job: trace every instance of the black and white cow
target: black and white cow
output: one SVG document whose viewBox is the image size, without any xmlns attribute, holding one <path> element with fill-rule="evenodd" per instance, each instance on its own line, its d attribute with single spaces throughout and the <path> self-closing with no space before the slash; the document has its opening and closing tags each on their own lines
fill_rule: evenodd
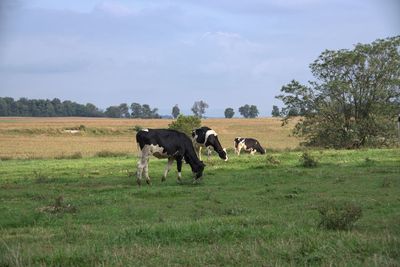
<svg viewBox="0 0 400 267">
<path fill-rule="evenodd" d="M 136 140 L 140 149 L 140 158 L 137 165 L 137 185 L 141 185 L 142 175 L 143 171 L 147 182 L 150 185 L 150 179 L 148 169 L 149 157 L 152 155 L 158 158 L 168 158 L 168 163 L 161 181 L 165 181 L 167 175 L 175 159 L 177 162 L 178 178 L 178 182 L 181 182 L 181 173 L 183 158 L 191 167 L 192 171 L 195 175 L 194 181 L 197 181 L 202 175 L 205 166 L 202 161 L 199 160 L 195 152 L 190 138 L 185 134 L 176 130 L 164 129 L 142 129 L 136 135 Z"/>
<path fill-rule="evenodd" d="M 208 159 L 211 153 L 211 147 L 217 152 L 220 158 L 226 161 L 228 160 L 228 157 L 225 149 L 223 149 L 218 139 L 217 133 L 213 130 L 208 127 L 202 127 L 192 131 L 192 138 L 193 144 L 196 150 L 196 152 L 200 159 L 201 159 L 201 151 L 202 147 L 207 147 L 207 151 Z"/>
<path fill-rule="evenodd" d="M 242 148 L 246 151 L 253 155 L 257 152 L 262 153 L 260 154 L 265 154 L 265 150 L 264 149 L 256 139 L 250 138 L 246 138 L 238 137 L 234 139 L 234 143 L 235 153 L 240 156 L 240 152 Z"/>
</svg>

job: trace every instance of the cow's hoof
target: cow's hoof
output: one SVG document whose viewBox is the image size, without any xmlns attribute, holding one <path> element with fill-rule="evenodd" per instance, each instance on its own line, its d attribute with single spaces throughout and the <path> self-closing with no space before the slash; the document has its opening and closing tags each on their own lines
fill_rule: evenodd
<svg viewBox="0 0 400 267">
<path fill-rule="evenodd" d="M 151 185 L 151 180 L 146 180 L 146 183 L 149 185 Z"/>
<path fill-rule="evenodd" d="M 165 182 L 166 180 L 165 176 L 164 178 L 163 176 L 161 179 L 161 182 Z"/>
<path fill-rule="evenodd" d="M 138 186 L 141 186 L 141 180 L 139 179 L 136 180 Z"/>
</svg>

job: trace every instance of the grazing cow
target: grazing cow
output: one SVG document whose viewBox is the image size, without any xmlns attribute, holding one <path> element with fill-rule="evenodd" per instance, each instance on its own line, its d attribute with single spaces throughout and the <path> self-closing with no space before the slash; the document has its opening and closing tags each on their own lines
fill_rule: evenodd
<svg viewBox="0 0 400 267">
<path fill-rule="evenodd" d="M 136 135 L 136 140 L 141 152 L 137 167 L 137 182 L 139 186 L 141 185 L 142 173 L 144 172 L 147 184 L 150 184 L 150 178 L 148 172 L 148 165 L 150 154 L 158 158 L 168 158 L 168 163 L 161 181 L 165 181 L 167 175 L 175 159 L 177 162 L 178 178 L 178 182 L 181 182 L 181 171 L 183 158 L 191 167 L 192 171 L 195 175 L 194 181 L 197 181 L 202 175 L 205 166 L 202 161 L 199 160 L 194 150 L 191 140 L 185 134 L 178 131 L 167 129 L 142 129 Z"/>
<path fill-rule="evenodd" d="M 192 138 L 193 144 L 196 150 L 196 152 L 200 159 L 201 159 L 201 151 L 202 147 L 207 147 L 207 151 L 208 159 L 211 153 L 211 147 L 217 152 L 220 158 L 226 161 L 228 160 L 228 157 L 225 149 L 223 149 L 218 139 L 217 133 L 213 130 L 207 127 L 202 127 L 192 131 Z"/>
<path fill-rule="evenodd" d="M 235 153 L 240 156 L 240 152 L 242 148 L 246 151 L 250 152 L 251 155 L 253 155 L 257 152 L 262 153 L 260 154 L 265 154 L 265 150 L 264 149 L 256 139 L 250 138 L 244 138 L 238 137 L 234 139 L 234 143 Z"/>
</svg>

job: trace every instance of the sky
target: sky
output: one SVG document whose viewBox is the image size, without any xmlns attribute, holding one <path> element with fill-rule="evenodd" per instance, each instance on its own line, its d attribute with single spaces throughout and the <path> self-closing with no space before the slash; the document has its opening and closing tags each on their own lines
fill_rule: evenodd
<svg viewBox="0 0 400 267">
<path fill-rule="evenodd" d="M 313 79 L 309 66 L 324 50 L 351 49 L 358 43 L 369 43 L 379 38 L 400 35 L 400 0 L 255 0 L 111 0 L 0 0 L 0 96 L 71 100 L 82 104 L 92 103 L 103 109 L 109 106 L 136 102 L 158 108 L 160 114 L 171 114 L 172 108 L 176 103 L 184 114 L 189 115 L 194 102 L 202 100 L 209 104 L 205 115 L 211 117 L 223 117 L 225 108 L 232 107 L 239 116 L 238 108 L 246 104 L 257 106 L 261 116 L 270 116 L 273 105 L 283 106 L 281 102 L 275 98 L 280 92 L 281 87 L 294 79 L 304 83 Z"/>
</svg>

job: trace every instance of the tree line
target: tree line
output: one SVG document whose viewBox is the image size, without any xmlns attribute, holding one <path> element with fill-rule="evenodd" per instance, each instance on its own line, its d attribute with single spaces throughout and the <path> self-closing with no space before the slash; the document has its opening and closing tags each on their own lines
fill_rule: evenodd
<svg viewBox="0 0 400 267">
<path fill-rule="evenodd" d="M 133 103 L 129 105 L 126 103 L 110 106 L 103 110 L 91 103 L 81 104 L 68 100 L 62 101 L 57 98 L 51 99 L 35 99 L 21 98 L 17 100 L 10 97 L 0 97 L 0 116 L 44 117 L 99 117 L 122 118 L 162 118 L 157 108 L 152 108 L 147 104 Z M 238 109 L 239 113 L 246 118 L 253 118 L 257 117 L 259 113 L 256 106 L 246 104 Z M 201 100 L 194 103 L 191 109 L 195 117 L 203 118 L 209 105 L 205 102 Z M 177 104 L 172 108 L 171 115 L 165 115 L 170 118 L 177 118 L 181 113 Z M 232 118 L 236 112 L 231 108 L 226 108 L 224 114 L 226 118 Z"/>
</svg>

